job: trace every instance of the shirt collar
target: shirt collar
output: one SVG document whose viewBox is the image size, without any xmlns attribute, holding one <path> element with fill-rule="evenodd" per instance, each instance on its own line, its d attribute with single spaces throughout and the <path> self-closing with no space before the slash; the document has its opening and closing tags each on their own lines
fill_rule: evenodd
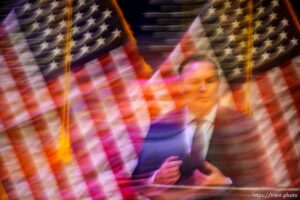
<svg viewBox="0 0 300 200">
<path fill-rule="evenodd" d="M 214 123 L 216 117 L 217 109 L 217 105 L 215 105 L 208 114 L 207 114 L 203 117 L 203 121 L 206 122 Z M 191 122 L 196 119 L 196 117 L 192 112 L 191 113 L 187 107 L 186 108 L 186 116 L 187 122 Z"/>
</svg>

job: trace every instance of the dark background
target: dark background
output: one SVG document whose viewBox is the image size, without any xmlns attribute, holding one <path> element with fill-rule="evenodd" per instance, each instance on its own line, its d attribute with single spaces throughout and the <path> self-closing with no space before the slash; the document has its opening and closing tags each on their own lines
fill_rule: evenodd
<svg viewBox="0 0 300 200">
<path fill-rule="evenodd" d="M 141 22 L 141 19 L 149 1 L 150 0 L 118 0 L 118 2 L 123 11 L 124 14 L 126 18 L 134 32 L 138 33 L 139 29 L 140 28 L 138 28 Z M 0 20 L 2 21 L 8 13 L 11 8 L 16 1 L 17 0 L 1 0 L 0 3 Z M 293 5 L 296 12 L 299 18 L 300 9 L 300 6 L 297 6 L 297 2 L 299 5 L 299 0 L 290 0 L 290 1 Z"/>
<path fill-rule="evenodd" d="M 188 11 L 199 7 L 201 0 L 184 0 L 180 1 L 170 0 L 165 0 L 155 1 L 161 4 L 166 5 L 172 8 L 171 12 L 176 11 L 177 12 L 186 11 L 188 14 L 184 16 L 171 16 L 172 19 L 168 18 L 169 22 L 163 26 L 163 31 L 164 35 L 158 36 L 154 36 L 157 31 L 152 29 L 145 30 L 145 27 L 151 25 L 160 25 L 154 20 L 161 20 L 161 18 L 152 19 L 154 18 L 145 17 L 144 13 L 149 12 L 159 12 L 161 7 L 153 4 L 153 2 L 149 0 L 117 0 L 121 8 L 126 19 L 130 25 L 135 36 L 140 54 L 145 58 L 146 62 L 155 69 L 159 67 L 164 62 L 166 58 L 180 39 L 198 13 L 193 13 Z M 0 20 L 2 21 L 14 5 L 18 0 L 0 0 Z M 299 19 L 300 13 L 300 6 L 296 6 L 299 0 L 290 0 Z M 171 30 L 167 27 L 182 27 Z M 163 10 L 163 12 L 170 12 Z M 72 0 L 75 2 L 78 0 Z M 152 2 L 152 5 L 149 3 Z M 283 1 L 285 0 L 278 0 Z"/>
<path fill-rule="evenodd" d="M 117 0 L 124 13 L 125 17 L 131 26 L 132 30 L 136 33 L 138 34 L 139 32 L 139 28 L 138 28 L 141 22 L 141 19 L 146 8 L 150 0 Z M 300 1 L 298 0 L 289 0 L 293 6 L 296 13 L 297 13 L 298 18 L 299 20 L 300 11 L 300 7 L 299 5 Z M 279 0 L 282 1 L 284 0 Z M 298 2 L 298 6 L 297 4 Z"/>
</svg>

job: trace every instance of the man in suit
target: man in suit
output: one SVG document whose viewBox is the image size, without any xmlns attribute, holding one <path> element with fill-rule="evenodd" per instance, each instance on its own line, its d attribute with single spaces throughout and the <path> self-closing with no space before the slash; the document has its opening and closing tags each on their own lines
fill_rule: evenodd
<svg viewBox="0 0 300 200">
<path fill-rule="evenodd" d="M 188 184 L 206 186 L 216 185 L 253 186 L 268 186 L 272 185 L 272 177 L 270 173 L 270 168 L 265 151 L 262 144 L 261 137 L 252 119 L 232 109 L 221 106 L 218 103 L 220 79 L 219 78 L 219 69 L 216 62 L 212 59 L 203 55 L 195 54 L 185 59 L 179 67 L 178 72 L 184 93 L 185 107 L 181 109 L 173 111 L 153 121 L 144 142 L 143 147 L 139 155 L 138 163 L 133 173 L 133 178 L 138 179 L 144 178 L 147 183 L 166 184 Z"/>
</svg>

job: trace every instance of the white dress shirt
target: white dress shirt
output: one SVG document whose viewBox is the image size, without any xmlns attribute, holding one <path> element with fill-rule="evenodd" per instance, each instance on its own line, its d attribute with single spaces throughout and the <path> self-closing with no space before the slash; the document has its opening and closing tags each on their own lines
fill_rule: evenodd
<svg viewBox="0 0 300 200">
<path fill-rule="evenodd" d="M 204 116 L 202 120 L 203 122 L 200 127 L 200 128 L 197 133 L 202 135 L 203 136 L 199 137 L 202 141 L 200 141 L 202 145 L 203 149 L 202 150 L 202 155 L 204 159 L 206 158 L 206 154 L 207 154 L 214 127 L 214 123 L 216 115 L 217 109 L 217 105 L 213 107 L 213 109 L 205 116 Z M 192 142 L 197 127 L 197 123 L 190 123 L 197 117 L 191 113 L 187 108 L 186 111 L 186 115 L 188 115 L 184 118 L 186 119 L 185 124 L 185 130 L 184 132 L 186 144 L 187 153 L 191 153 L 191 149 L 193 141 Z"/>
<path fill-rule="evenodd" d="M 211 111 L 205 116 L 203 118 L 203 123 L 201 124 L 199 132 L 196 134 L 202 134 L 202 137 L 198 137 L 203 140 L 201 142 L 204 149 L 202 151 L 202 158 L 205 159 L 207 154 L 214 127 L 214 122 L 216 117 L 217 109 L 217 105 L 215 105 Z M 195 118 L 196 120 L 196 116 L 194 115 L 186 108 L 185 127 L 184 133 L 187 153 L 190 154 L 192 146 L 194 134 L 197 127 L 197 124 L 193 123 L 191 123 Z M 153 174 L 148 180 L 147 183 L 151 185 L 154 181 L 155 177 L 157 173 L 157 169 Z M 227 184 L 230 185 L 232 184 L 232 181 L 230 177 L 226 177 Z"/>
</svg>

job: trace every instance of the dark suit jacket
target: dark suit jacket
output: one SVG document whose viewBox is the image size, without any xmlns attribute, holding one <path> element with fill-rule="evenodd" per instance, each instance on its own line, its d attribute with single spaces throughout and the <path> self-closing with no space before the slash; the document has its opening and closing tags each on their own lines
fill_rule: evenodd
<svg viewBox="0 0 300 200">
<path fill-rule="evenodd" d="M 270 169 L 269 164 L 266 160 L 266 154 L 262 144 L 261 138 L 253 121 L 248 117 L 234 110 L 223 107 L 219 107 L 216 116 L 212 135 L 207 155 L 205 159 L 220 169 L 223 174 L 231 178 L 234 186 L 268 186 L 272 185 L 272 177 L 270 173 Z M 202 169 L 201 163 L 195 164 L 189 154 L 187 154 L 184 136 L 184 109 L 176 110 L 154 121 L 151 125 L 138 158 L 138 163 L 133 173 L 133 179 L 150 177 L 154 171 L 159 168 L 166 158 L 170 156 L 177 156 L 184 161 L 181 167 L 181 178 L 179 184 L 184 180 L 188 178 L 196 168 Z"/>
</svg>

